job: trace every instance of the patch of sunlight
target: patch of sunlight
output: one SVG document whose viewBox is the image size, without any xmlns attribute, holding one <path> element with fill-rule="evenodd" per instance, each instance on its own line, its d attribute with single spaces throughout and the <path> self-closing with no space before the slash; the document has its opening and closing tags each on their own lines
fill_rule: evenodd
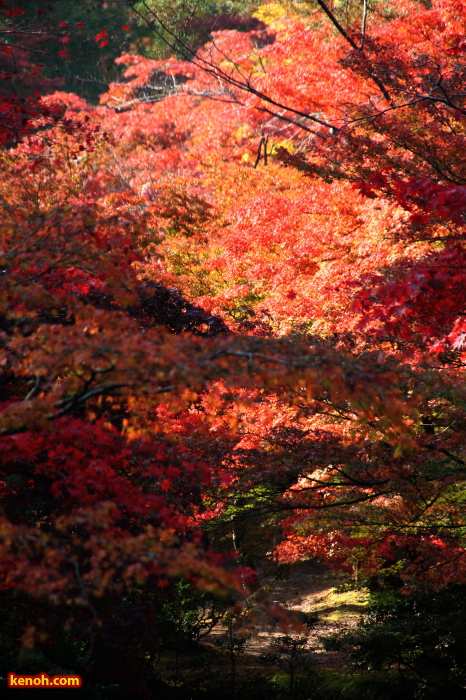
<svg viewBox="0 0 466 700">
<path fill-rule="evenodd" d="M 341 592 L 334 588 L 331 588 L 317 597 L 313 608 L 319 615 L 320 619 L 330 621 L 340 621 L 343 619 L 355 619 L 360 617 L 365 611 L 368 601 L 368 591 L 364 590 L 353 590 Z"/>
</svg>

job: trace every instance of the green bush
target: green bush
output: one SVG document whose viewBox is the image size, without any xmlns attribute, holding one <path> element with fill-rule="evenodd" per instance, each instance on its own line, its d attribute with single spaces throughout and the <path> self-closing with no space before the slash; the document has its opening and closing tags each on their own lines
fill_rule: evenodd
<svg viewBox="0 0 466 700">
<path fill-rule="evenodd" d="M 323 641 L 327 650 L 345 650 L 349 652 L 353 668 L 366 672 L 365 683 L 369 687 L 371 682 L 396 687 L 399 698 L 401 686 L 404 697 L 426 700 L 436 700 L 447 696 L 449 700 L 458 700 L 466 698 L 466 586 L 456 584 L 439 591 L 424 590 L 407 595 L 391 591 L 375 593 L 371 595 L 367 616 L 356 629 L 346 633 L 328 637 Z"/>
</svg>

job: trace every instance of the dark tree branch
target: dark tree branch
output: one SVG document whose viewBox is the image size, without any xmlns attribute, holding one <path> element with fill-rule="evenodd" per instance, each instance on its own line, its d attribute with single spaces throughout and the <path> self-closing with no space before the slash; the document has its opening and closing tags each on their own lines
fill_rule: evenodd
<svg viewBox="0 0 466 700">
<path fill-rule="evenodd" d="M 319 5 L 339 32 L 352 47 L 355 51 L 362 52 L 364 47 L 356 45 L 356 43 L 339 22 L 335 15 L 331 11 L 323 0 L 317 0 L 318 5 Z M 390 95 L 382 81 L 371 72 L 370 77 L 380 90 L 387 101 L 392 102 Z"/>
</svg>

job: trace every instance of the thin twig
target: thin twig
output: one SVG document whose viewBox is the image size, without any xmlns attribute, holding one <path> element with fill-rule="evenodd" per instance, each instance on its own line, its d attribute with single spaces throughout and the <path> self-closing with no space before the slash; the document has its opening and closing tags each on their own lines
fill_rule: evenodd
<svg viewBox="0 0 466 700">
<path fill-rule="evenodd" d="M 363 51 L 364 47 L 366 31 L 366 27 L 368 11 L 368 5 L 367 0 L 363 0 L 363 12 L 361 28 L 361 35 L 362 33 L 361 41 L 360 50 Z"/>
</svg>

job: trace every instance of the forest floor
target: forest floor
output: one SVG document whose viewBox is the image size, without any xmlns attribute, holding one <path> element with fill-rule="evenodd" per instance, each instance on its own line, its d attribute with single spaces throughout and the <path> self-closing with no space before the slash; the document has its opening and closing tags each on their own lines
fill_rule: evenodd
<svg viewBox="0 0 466 700">
<path fill-rule="evenodd" d="M 305 562 L 289 569 L 286 576 L 280 577 L 264 574 L 260 578 L 261 590 L 266 592 L 269 601 L 280 605 L 287 610 L 304 613 L 317 613 L 317 620 L 306 633 L 308 637 L 306 648 L 311 658 L 325 669 L 332 670 L 341 668 L 348 660 L 343 652 L 325 650 L 321 638 L 356 626 L 364 613 L 368 595 L 363 591 L 354 590 L 346 591 L 339 591 L 342 581 L 322 565 L 312 562 Z M 280 636 L 283 632 L 260 631 L 248 642 L 246 651 L 239 662 L 241 666 L 258 667 L 260 655 L 270 651 L 274 637 Z M 218 625 L 203 641 L 208 644 L 216 642 L 226 631 L 224 627 Z"/>
<path fill-rule="evenodd" d="M 345 591 L 340 588 L 343 580 L 318 563 L 306 562 L 289 568 L 281 568 L 279 572 L 259 571 L 259 583 L 261 587 L 248 599 L 250 609 L 260 622 L 260 611 L 270 609 L 269 604 L 277 604 L 291 613 L 317 613 L 317 619 L 308 627 L 302 625 L 299 631 L 294 631 L 294 635 L 307 636 L 307 643 L 299 652 L 300 659 L 298 668 L 318 668 L 325 674 L 340 674 L 348 664 L 347 655 L 343 652 L 325 650 L 322 638 L 355 626 L 364 614 L 367 596 L 363 591 L 351 590 Z M 225 644 L 227 628 L 218 624 L 200 643 L 193 645 L 177 656 L 171 652 L 161 655 L 156 669 L 165 682 L 176 689 L 180 683 L 190 693 L 195 689 L 210 687 L 221 679 L 232 678 L 231 658 Z M 289 658 L 286 654 L 273 660 L 270 655 L 278 651 L 271 646 L 276 638 L 286 633 L 293 634 L 292 628 L 287 632 L 265 626 L 259 627 L 248 641 L 242 654 L 235 655 L 236 676 L 239 681 L 254 684 L 254 679 L 281 677 L 287 684 L 289 676 Z M 265 657 L 269 653 L 269 663 Z M 225 694 L 223 690 L 216 695 Z M 282 615 L 283 622 L 287 615 Z"/>
</svg>

